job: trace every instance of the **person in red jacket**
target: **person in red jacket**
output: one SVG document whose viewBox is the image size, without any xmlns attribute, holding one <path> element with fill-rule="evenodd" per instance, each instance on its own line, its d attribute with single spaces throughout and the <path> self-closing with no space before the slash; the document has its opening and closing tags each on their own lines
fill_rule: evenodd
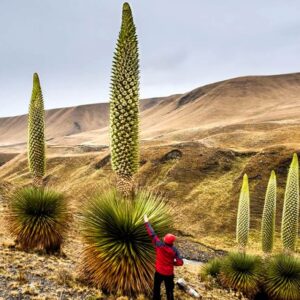
<svg viewBox="0 0 300 300">
<path fill-rule="evenodd" d="M 146 228 L 149 235 L 152 239 L 156 252 L 156 261 L 155 265 L 156 273 L 155 271 L 154 281 L 153 300 L 160 300 L 161 298 L 160 292 L 161 284 L 164 281 L 166 289 L 167 300 L 174 300 L 173 290 L 174 292 L 174 266 L 183 266 L 183 261 L 177 249 L 175 248 L 174 243 L 176 239 L 174 235 L 169 233 L 165 235 L 163 241 L 161 241 L 154 231 L 148 219 L 147 215 L 145 215 L 144 218 Z"/>
</svg>

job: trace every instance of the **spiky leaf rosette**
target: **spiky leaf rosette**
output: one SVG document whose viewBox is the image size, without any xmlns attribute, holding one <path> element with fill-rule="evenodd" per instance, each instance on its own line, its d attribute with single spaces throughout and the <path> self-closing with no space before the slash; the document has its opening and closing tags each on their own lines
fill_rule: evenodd
<svg viewBox="0 0 300 300">
<path fill-rule="evenodd" d="M 230 253 L 225 259 L 222 264 L 221 269 L 220 278 L 223 285 L 225 286 L 241 292 L 250 297 L 254 296 L 259 290 L 260 282 L 262 278 L 261 261 L 259 257 L 242 253 Z"/>
<path fill-rule="evenodd" d="M 118 292 L 128 295 L 151 292 L 154 269 L 154 263 L 155 255 L 154 248 L 148 235 L 143 220 L 144 214 L 147 214 L 152 225 L 158 235 L 161 236 L 168 231 L 170 223 L 170 219 L 168 210 L 160 197 L 149 192 L 138 191 L 133 201 L 127 201 L 122 194 L 115 191 L 108 191 L 103 194 L 95 195 L 92 199 L 88 201 L 84 209 L 81 220 L 81 227 L 86 246 L 83 252 L 83 258 L 81 264 L 81 274 L 94 285 L 114 293 Z"/>
<path fill-rule="evenodd" d="M 276 176 L 274 171 L 272 171 L 270 176 L 266 193 L 262 219 L 262 226 L 261 230 L 262 240 L 262 248 L 263 252 L 268 253 L 272 252 L 274 240 L 275 228 L 275 224 L 276 202 L 276 189 L 277 191 L 276 184 Z"/>
<path fill-rule="evenodd" d="M 205 279 L 210 276 L 214 278 L 217 278 L 219 275 L 221 270 L 222 262 L 221 258 L 215 258 L 207 262 L 201 269 L 201 273 L 200 271 L 201 276 Z"/>
<path fill-rule="evenodd" d="M 249 194 L 248 179 L 247 174 L 244 174 L 243 178 L 243 182 L 240 194 L 238 208 L 237 222 L 236 235 L 236 239 L 238 244 L 240 248 L 244 249 L 246 247 L 248 240 L 249 233 L 250 219 L 250 203 Z"/>
<path fill-rule="evenodd" d="M 45 128 L 45 117 L 43 97 L 39 79 L 38 74 L 34 72 L 33 79 L 33 86 L 31 99 L 29 108 L 28 121 L 28 158 L 29 166 L 31 173 L 33 177 L 33 181 L 35 185 L 40 186 L 45 173 L 45 136 L 44 132 Z"/>
<path fill-rule="evenodd" d="M 31 187 L 27 187 L 19 190 L 11 196 L 8 217 L 8 225 L 10 232 L 16 239 L 23 249 L 32 249 L 36 248 L 40 249 L 44 249 L 49 252 L 54 252 L 59 250 L 64 239 L 71 217 L 68 210 L 67 201 L 62 194 L 52 190 Z"/>
<path fill-rule="evenodd" d="M 271 299 L 296 300 L 300 299 L 300 259 L 292 256 L 284 255 L 279 255 L 270 260 L 266 268 L 265 289 Z"/>
<path fill-rule="evenodd" d="M 119 177 L 130 182 L 133 175 L 137 172 L 139 163 L 139 69 L 138 46 L 136 31 L 130 7 L 128 3 L 124 3 L 123 7 L 122 24 L 114 54 L 112 70 L 111 85 L 110 110 L 110 128 L 111 150 L 112 165 L 113 169 Z M 121 184 L 126 189 L 126 184 Z"/>
<path fill-rule="evenodd" d="M 295 251 L 298 235 L 298 227 L 299 205 L 299 170 L 298 159 L 297 154 L 294 154 L 293 157 L 288 174 L 284 200 L 283 214 L 282 219 L 281 235 L 284 248 L 287 251 Z"/>
</svg>

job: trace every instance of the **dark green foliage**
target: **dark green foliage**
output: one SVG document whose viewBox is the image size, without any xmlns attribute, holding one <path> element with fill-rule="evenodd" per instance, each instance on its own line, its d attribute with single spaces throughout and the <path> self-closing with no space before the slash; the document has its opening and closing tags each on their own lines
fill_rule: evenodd
<svg viewBox="0 0 300 300">
<path fill-rule="evenodd" d="M 220 276 L 222 284 L 225 286 L 241 292 L 250 297 L 254 296 L 259 290 L 259 286 L 261 282 L 262 276 L 262 263 L 259 257 L 242 253 L 230 253 L 224 260 L 221 269 L 221 274 Z"/>
<path fill-rule="evenodd" d="M 83 276 L 89 280 L 92 284 L 105 289 L 113 293 L 119 292 L 123 294 L 130 295 L 141 293 L 148 293 L 151 291 L 154 269 L 154 263 L 155 255 L 154 248 L 148 235 L 143 220 L 144 214 L 147 214 L 151 223 L 157 234 L 161 236 L 168 231 L 170 223 L 170 218 L 167 210 L 160 197 L 148 192 L 138 192 L 133 201 L 129 201 L 120 194 L 115 191 L 109 191 L 103 194 L 98 194 L 86 203 L 81 220 L 81 226 L 84 239 L 87 245 L 84 250 L 83 259 L 81 268 Z"/>
<path fill-rule="evenodd" d="M 44 249 L 50 252 L 59 251 L 69 225 L 70 217 L 68 210 L 67 202 L 63 195 L 52 190 L 29 187 L 19 190 L 13 194 L 10 200 L 8 223 L 10 232 L 17 240 L 23 249 Z"/>
<path fill-rule="evenodd" d="M 282 220 L 282 225 L 281 232 L 283 245 L 285 250 L 289 252 L 295 251 L 297 242 L 298 235 L 299 211 L 299 171 L 298 158 L 296 153 L 295 153 L 289 170 L 286 187 L 284 200 L 284 204 Z"/>
<path fill-rule="evenodd" d="M 45 126 L 45 116 L 43 98 L 39 78 L 37 72 L 33 76 L 33 86 L 31 99 L 29 108 L 28 121 L 28 158 L 29 166 L 33 179 L 34 184 L 38 186 L 42 185 L 43 177 L 45 173 L 45 132 L 44 134 Z"/>
<path fill-rule="evenodd" d="M 218 277 L 218 274 L 219 276 L 221 270 L 222 262 L 221 258 L 215 258 L 211 260 L 204 265 L 201 270 L 201 274 L 203 278 L 208 278 L 206 277 L 210 276 L 214 278 Z"/>
<path fill-rule="evenodd" d="M 299 258 L 294 257 L 285 255 L 282 254 L 271 259 L 267 265 L 266 270 L 265 289 L 271 299 L 286 300 L 300 300 L 300 262 Z"/>
<path fill-rule="evenodd" d="M 110 112 L 110 125 L 111 147 L 112 166 L 117 175 L 130 181 L 131 177 L 137 172 L 139 164 L 139 69 L 138 44 L 135 25 L 134 24 L 131 10 L 129 4 L 125 3 L 123 7 L 122 24 L 114 55 L 113 61 L 111 83 Z M 124 189 L 127 189 L 126 183 Z"/>
<path fill-rule="evenodd" d="M 276 176 L 274 171 L 272 171 L 268 184 L 267 191 L 266 190 L 265 200 L 262 219 L 262 225 L 261 229 L 262 241 L 262 248 L 263 252 L 268 253 L 272 252 L 274 240 L 275 228 L 275 224 L 276 202 Z"/>
</svg>

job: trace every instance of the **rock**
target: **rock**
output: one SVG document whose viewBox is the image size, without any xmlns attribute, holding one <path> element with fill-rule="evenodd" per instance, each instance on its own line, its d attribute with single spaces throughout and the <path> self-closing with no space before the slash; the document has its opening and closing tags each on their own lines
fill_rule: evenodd
<svg viewBox="0 0 300 300">
<path fill-rule="evenodd" d="M 103 158 L 98 162 L 95 165 L 95 169 L 100 169 L 107 165 L 110 162 L 111 156 L 110 154 L 108 155 Z"/>
<path fill-rule="evenodd" d="M 82 153 L 89 152 L 96 152 L 101 151 L 108 148 L 108 146 L 106 145 L 96 145 L 80 144 L 82 145 L 78 145 L 76 149 L 77 149 L 77 151 Z"/>
<path fill-rule="evenodd" d="M 160 160 L 160 162 L 164 163 L 168 161 L 176 159 L 180 159 L 183 155 L 181 151 L 177 149 L 173 149 L 175 150 L 172 150 L 164 155 Z"/>
</svg>

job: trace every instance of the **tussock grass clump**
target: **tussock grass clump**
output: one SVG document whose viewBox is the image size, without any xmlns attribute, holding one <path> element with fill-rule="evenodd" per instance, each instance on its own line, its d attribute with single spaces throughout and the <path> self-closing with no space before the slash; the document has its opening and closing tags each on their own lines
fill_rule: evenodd
<svg viewBox="0 0 300 300">
<path fill-rule="evenodd" d="M 171 221 L 169 215 L 168 210 L 160 197 L 149 192 L 138 191 L 134 200 L 130 201 L 121 194 L 113 190 L 111 190 L 102 194 L 98 194 L 88 201 L 84 208 L 81 220 L 81 227 L 86 246 L 84 250 L 80 269 L 82 276 L 92 284 L 113 293 L 119 293 L 125 295 L 136 295 L 140 293 L 149 293 L 151 290 L 154 271 L 154 263 L 155 255 L 154 248 L 144 226 L 143 216 L 147 213 L 153 227 L 159 236 L 167 232 Z"/>
<path fill-rule="evenodd" d="M 295 300 L 300 299 L 300 262 L 299 258 L 294 257 L 281 254 L 271 259 L 267 265 L 266 272 L 265 285 L 265 289 L 267 293 L 272 299 L 289 300 Z"/>
<path fill-rule="evenodd" d="M 241 292 L 250 297 L 254 296 L 259 290 L 259 286 L 261 282 L 262 276 L 262 263 L 260 258 L 256 256 L 250 255 L 243 253 L 230 253 L 224 260 L 221 269 L 221 274 L 220 276 L 222 284 L 225 286 Z"/>
<path fill-rule="evenodd" d="M 220 258 L 214 258 L 204 265 L 201 269 L 200 275 L 205 279 L 209 277 L 210 276 L 214 278 L 217 278 L 220 273 L 222 264 L 222 259 Z"/>
<path fill-rule="evenodd" d="M 8 217 L 8 227 L 12 235 L 15 236 L 17 241 L 23 249 L 43 249 L 49 252 L 55 252 L 60 250 L 63 241 L 71 219 L 68 209 L 67 201 L 62 194 L 52 190 L 31 187 L 27 187 L 17 191 L 11 196 Z"/>
</svg>

